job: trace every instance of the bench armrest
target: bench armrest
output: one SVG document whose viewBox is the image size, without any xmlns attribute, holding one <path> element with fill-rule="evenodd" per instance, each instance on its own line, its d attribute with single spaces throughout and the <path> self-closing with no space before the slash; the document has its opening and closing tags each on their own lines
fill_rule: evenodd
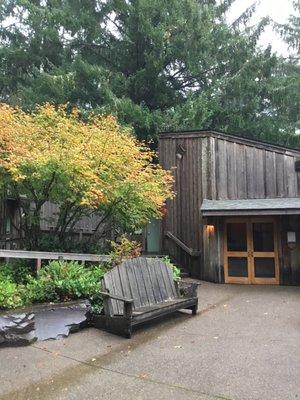
<svg viewBox="0 0 300 400">
<path fill-rule="evenodd" d="M 104 297 L 107 297 L 112 298 L 112 299 L 121 301 L 125 303 L 132 303 L 135 301 L 132 299 L 126 298 L 121 296 L 112 294 L 112 293 L 100 291 L 99 293 Z"/>
<path fill-rule="evenodd" d="M 198 283 L 192 282 L 187 282 L 179 281 L 178 283 L 178 287 L 179 293 L 182 297 L 189 298 L 196 298 L 197 296 L 197 288 L 199 285 Z"/>
</svg>

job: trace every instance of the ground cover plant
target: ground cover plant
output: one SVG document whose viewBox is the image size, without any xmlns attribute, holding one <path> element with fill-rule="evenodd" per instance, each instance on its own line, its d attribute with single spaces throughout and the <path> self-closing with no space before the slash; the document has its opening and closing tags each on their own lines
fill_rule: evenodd
<svg viewBox="0 0 300 400">
<path fill-rule="evenodd" d="M 56 302 L 87 298 L 94 299 L 99 291 L 101 278 L 108 268 L 100 265 L 87 267 L 77 262 L 51 261 L 48 265 L 42 268 L 35 277 L 30 271 L 30 267 L 26 268 L 25 263 L 23 263 L 23 269 L 14 270 L 14 264 L 5 264 L 0 267 L 0 309 L 11 309 L 29 305 L 33 303 L 52 302 Z M 100 300 L 97 298 L 98 308 Z"/>
<path fill-rule="evenodd" d="M 163 261 L 171 268 L 173 276 L 174 281 L 178 281 L 177 282 L 181 280 L 181 271 L 179 267 L 172 262 L 169 256 L 164 256 L 162 260 Z"/>
</svg>

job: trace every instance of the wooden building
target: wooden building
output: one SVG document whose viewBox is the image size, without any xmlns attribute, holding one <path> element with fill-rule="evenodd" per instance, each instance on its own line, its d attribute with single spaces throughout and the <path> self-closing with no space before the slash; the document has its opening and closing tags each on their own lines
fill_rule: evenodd
<svg viewBox="0 0 300 400">
<path fill-rule="evenodd" d="M 194 277 L 216 282 L 255 284 L 300 284 L 300 151 L 246 138 L 213 131 L 164 132 L 159 138 L 159 153 L 161 165 L 166 169 L 174 169 L 176 198 L 168 203 L 168 213 L 162 224 L 162 251 L 169 254 Z"/>
<path fill-rule="evenodd" d="M 21 241 L 19 229 L 20 223 L 19 209 L 15 199 L 9 197 L 4 200 L 0 200 L 0 249 L 20 249 L 20 243 Z M 94 234 L 98 225 L 101 220 L 100 216 L 94 214 L 90 216 L 83 216 L 75 225 L 72 229 L 72 234 L 71 236 L 75 241 L 87 239 Z M 59 210 L 59 205 L 58 205 L 47 200 L 42 207 L 41 214 L 41 221 L 40 228 L 42 233 L 48 234 L 55 229 L 57 222 Z M 105 245 L 105 239 L 98 240 L 100 245 Z M 101 227 L 106 228 L 106 224 L 102 224 Z"/>
</svg>

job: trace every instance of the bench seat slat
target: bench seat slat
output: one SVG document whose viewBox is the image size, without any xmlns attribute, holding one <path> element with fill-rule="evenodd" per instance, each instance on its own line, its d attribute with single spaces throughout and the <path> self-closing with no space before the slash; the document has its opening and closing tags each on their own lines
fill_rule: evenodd
<svg viewBox="0 0 300 400">
<path fill-rule="evenodd" d="M 109 273 L 108 273 L 106 274 L 105 274 L 103 279 L 104 283 L 104 289 L 114 294 L 122 296 L 124 294 L 122 293 L 116 289 L 113 277 L 113 275 Z M 110 299 L 108 301 L 108 306 L 110 314 L 115 315 L 119 315 L 123 314 L 123 308 L 122 310 L 123 305 L 122 302 L 116 300 Z"/>
<path fill-rule="evenodd" d="M 170 298 L 168 293 L 167 290 L 163 275 L 162 274 L 162 269 L 160 264 L 160 260 L 156 259 L 153 263 L 153 267 L 156 277 L 159 287 L 161 297 L 162 301 L 164 301 Z"/>
<path fill-rule="evenodd" d="M 130 295 L 130 297 L 134 299 L 134 307 L 139 307 L 141 306 L 139 298 L 139 293 L 137 284 L 136 279 L 131 268 L 130 269 L 130 264 L 127 260 L 127 263 L 126 261 L 123 269 L 120 265 L 119 271 L 122 284 L 123 284 L 126 291 L 128 291 L 128 295 Z"/>
<path fill-rule="evenodd" d="M 127 268 L 121 268 L 119 265 L 117 268 L 118 272 L 118 276 L 120 281 L 121 290 L 122 290 L 124 297 L 127 297 L 134 298 L 136 297 L 132 295 L 131 286 L 129 283 L 129 280 L 127 274 Z"/>
<path fill-rule="evenodd" d="M 132 325 L 137 325 L 143 322 L 145 322 L 171 313 L 177 311 L 181 309 L 185 309 L 190 308 L 194 306 L 196 301 L 196 300 L 191 298 L 189 299 L 185 299 L 184 301 L 180 302 L 169 302 L 169 304 L 164 304 L 164 306 L 159 304 L 157 306 L 150 310 L 150 309 L 145 312 L 140 313 L 133 316 L 132 321 Z"/>
<path fill-rule="evenodd" d="M 161 303 L 157 304 L 153 306 L 146 307 L 142 307 L 133 311 L 133 316 L 139 315 L 142 314 L 153 311 L 153 310 L 166 308 L 173 305 L 178 305 L 182 304 L 186 302 L 186 299 L 177 299 L 175 300 L 165 301 Z"/>
<path fill-rule="evenodd" d="M 165 268 L 157 267 L 159 279 L 160 279 L 162 283 L 161 284 L 162 291 L 164 298 L 164 300 L 178 297 L 174 284 L 172 273 L 170 268 Z M 161 263 L 161 260 L 157 260 L 158 263 Z"/>
<path fill-rule="evenodd" d="M 171 269 L 172 268 L 163 268 L 161 269 L 164 279 L 168 294 L 170 298 L 174 298 L 178 297 L 178 295 L 174 282 L 173 275 Z"/>
<path fill-rule="evenodd" d="M 154 293 L 153 287 L 147 261 L 148 260 L 144 261 L 142 268 L 143 281 L 147 294 L 148 300 L 148 304 L 151 305 L 156 303 Z M 146 306 L 146 304 L 143 305 Z"/>
<path fill-rule="evenodd" d="M 163 297 L 161 293 L 160 287 L 160 283 L 157 277 L 156 269 L 153 262 L 149 263 L 147 261 L 147 266 L 148 268 L 151 281 L 153 290 L 155 304 L 160 303 L 162 300 L 163 302 Z"/>
<path fill-rule="evenodd" d="M 132 270 L 133 270 L 136 277 L 140 295 L 139 302 L 140 300 L 140 306 L 146 306 L 151 304 L 151 300 L 149 299 L 149 295 L 147 291 L 149 287 L 149 283 L 147 279 L 145 279 L 144 272 L 146 263 L 146 259 L 138 258 L 135 263 L 131 265 Z"/>
</svg>

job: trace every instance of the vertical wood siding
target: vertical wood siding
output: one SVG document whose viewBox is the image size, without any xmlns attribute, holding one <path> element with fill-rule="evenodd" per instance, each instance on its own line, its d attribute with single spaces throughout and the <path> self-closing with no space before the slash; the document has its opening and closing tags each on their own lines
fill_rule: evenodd
<svg viewBox="0 0 300 400">
<path fill-rule="evenodd" d="M 182 138 L 179 140 L 175 139 L 161 140 L 159 144 L 160 163 L 166 169 L 171 170 L 175 179 L 174 188 L 176 195 L 175 199 L 167 202 L 168 216 L 164 220 L 162 226 L 163 236 L 167 231 L 171 232 L 191 248 L 198 250 L 201 248 L 201 220 L 200 209 L 202 201 L 202 183 L 204 187 L 208 183 L 204 180 L 208 176 L 206 172 L 202 177 L 202 159 L 206 154 L 206 150 L 203 150 L 206 145 L 197 139 L 191 140 Z M 179 248 L 170 241 L 164 240 L 164 249 L 181 263 L 188 263 L 189 259 L 182 252 Z M 176 150 L 179 145 L 186 151 L 180 161 L 176 156 Z"/>
<path fill-rule="evenodd" d="M 299 179 L 295 171 L 295 166 L 296 156 L 292 154 L 279 153 L 274 151 L 236 143 L 216 138 L 212 138 L 214 143 L 210 146 L 214 147 L 216 156 L 216 165 L 210 177 L 211 181 L 216 181 L 216 197 L 208 190 L 202 198 L 215 199 L 243 199 L 264 198 L 287 197 L 296 197 L 300 196 L 300 190 Z"/>
<path fill-rule="evenodd" d="M 55 228 L 57 221 L 59 209 L 59 205 L 51 202 L 47 202 L 42 206 L 42 210 L 41 229 L 44 231 L 48 231 Z M 92 215 L 89 217 L 84 216 L 75 224 L 74 231 L 77 232 L 82 231 L 83 233 L 92 234 L 94 231 L 100 220 L 100 217 L 97 215 Z"/>
<path fill-rule="evenodd" d="M 246 143 L 241 140 L 226 140 L 225 135 L 203 134 L 196 135 L 174 134 L 165 136 L 161 135 L 159 142 L 159 153 L 161 166 L 166 169 L 173 169 L 175 180 L 174 189 L 177 194 L 175 199 L 167 202 L 168 215 L 163 222 L 162 229 L 163 236 L 168 230 L 191 248 L 202 251 L 201 268 L 199 264 L 195 267 L 191 267 L 191 260 L 187 257 L 172 243 L 168 240 L 164 240 L 164 250 L 178 259 L 187 270 L 196 269 L 195 276 L 215 281 L 220 280 L 220 272 L 218 268 L 222 263 L 222 222 L 214 221 L 218 229 L 215 237 L 207 237 L 201 215 L 200 210 L 203 199 L 243 199 L 289 197 L 300 197 L 300 174 L 295 172 L 295 160 L 300 157 L 300 153 L 290 151 L 262 144 L 257 141 L 257 145 Z M 180 144 L 185 151 L 181 160 L 176 159 L 176 150 Z"/>
</svg>

